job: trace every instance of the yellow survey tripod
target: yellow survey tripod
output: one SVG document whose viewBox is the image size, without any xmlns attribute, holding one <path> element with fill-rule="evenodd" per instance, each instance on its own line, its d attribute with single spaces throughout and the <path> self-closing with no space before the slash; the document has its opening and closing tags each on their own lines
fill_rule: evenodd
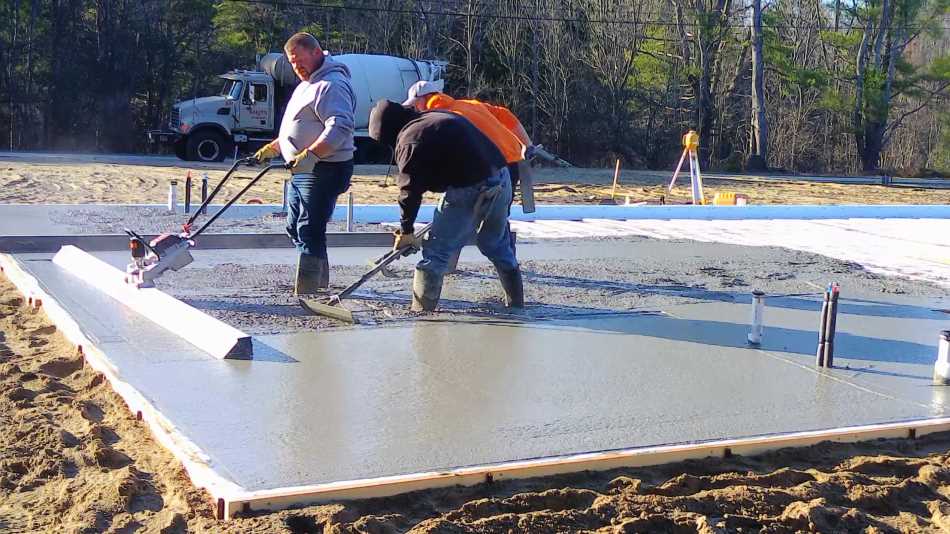
<svg viewBox="0 0 950 534">
<path fill-rule="evenodd" d="M 703 191 L 702 180 L 698 158 L 699 136 L 696 131 L 690 129 L 683 137 L 683 143 L 684 149 L 667 191 L 671 193 L 684 161 L 688 156 L 690 169 L 692 201 L 694 205 L 706 204 Z"/>
</svg>

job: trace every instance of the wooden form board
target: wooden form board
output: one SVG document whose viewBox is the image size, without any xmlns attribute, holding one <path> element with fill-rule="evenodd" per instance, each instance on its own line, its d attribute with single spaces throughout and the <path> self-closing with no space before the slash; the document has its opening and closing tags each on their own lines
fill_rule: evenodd
<svg viewBox="0 0 950 534">
<path fill-rule="evenodd" d="M 650 466 L 696 459 L 734 455 L 753 455 L 783 448 L 808 446 L 827 441 L 845 443 L 883 439 L 911 439 L 932 433 L 950 431 L 950 417 L 885 424 L 850 427 L 690 444 L 649 447 L 528 460 L 382 478 L 331 483 L 320 485 L 282 488 L 253 492 L 236 492 L 219 499 L 218 504 L 219 513 L 225 520 L 239 513 L 257 510 L 276 510 L 297 506 L 345 500 L 385 497 L 420 490 L 457 486 L 468 486 L 509 479 L 522 479 L 570 473 Z"/>
<path fill-rule="evenodd" d="M 65 246 L 52 258 L 54 263 L 76 277 L 107 294 L 133 310 L 186 340 L 195 346 L 217 358 L 249 358 L 252 354 L 251 336 L 216 319 L 155 288 L 137 288 L 128 284 L 124 280 L 127 274 L 75 246 Z"/>
</svg>

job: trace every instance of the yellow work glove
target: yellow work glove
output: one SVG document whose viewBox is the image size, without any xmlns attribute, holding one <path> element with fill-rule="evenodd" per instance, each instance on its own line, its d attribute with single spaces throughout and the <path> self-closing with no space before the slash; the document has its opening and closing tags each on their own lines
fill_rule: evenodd
<svg viewBox="0 0 950 534">
<path fill-rule="evenodd" d="M 393 250 L 420 250 L 422 245 L 422 240 L 413 233 L 404 234 L 399 230 L 394 233 L 394 241 Z"/>
<path fill-rule="evenodd" d="M 267 144 L 256 152 L 254 156 L 258 163 L 262 163 L 275 157 L 279 155 L 280 152 L 276 145 Z"/>
<path fill-rule="evenodd" d="M 290 163 L 291 170 L 295 169 L 298 166 L 310 155 L 309 149 L 305 149 L 294 156 Z"/>
</svg>

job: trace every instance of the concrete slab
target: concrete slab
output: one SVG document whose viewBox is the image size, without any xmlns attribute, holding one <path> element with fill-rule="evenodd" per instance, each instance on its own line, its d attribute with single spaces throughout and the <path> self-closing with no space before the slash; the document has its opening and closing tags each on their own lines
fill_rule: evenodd
<svg viewBox="0 0 950 534">
<path fill-rule="evenodd" d="M 834 369 L 829 374 L 854 386 L 866 389 L 898 401 L 931 408 L 935 414 L 944 413 L 950 398 L 946 388 L 932 386 L 931 380 L 939 332 L 950 325 L 950 316 L 936 309 L 947 304 L 943 299 L 913 299 L 894 297 L 887 300 L 844 299 L 840 300 L 835 343 Z M 814 369 L 821 301 L 814 297 L 766 298 L 765 320 L 765 335 L 759 349 L 800 367 Z M 716 337 L 708 336 L 702 342 L 741 348 L 748 330 L 742 322 L 749 320 L 749 309 L 742 306 L 698 302 L 694 304 L 671 306 L 664 311 L 678 318 L 713 324 Z"/>
<path fill-rule="evenodd" d="M 861 315 L 863 303 L 845 303 L 839 329 L 839 362 L 873 361 L 878 374 L 855 376 L 855 368 L 818 371 L 807 366 L 814 346 L 813 310 L 777 306 L 767 309 L 766 343 L 761 351 L 744 346 L 746 303 L 708 302 L 671 307 L 668 314 L 620 313 L 594 318 L 553 320 L 528 323 L 481 319 L 446 322 L 417 322 L 382 328 L 273 335 L 256 338 L 253 361 L 224 361 L 211 358 L 74 279 L 51 262 L 24 259 L 23 264 L 102 347 L 122 379 L 140 391 L 177 430 L 204 453 L 213 470 L 247 491 L 357 480 L 561 455 L 939 417 L 945 414 L 941 388 L 919 388 L 936 352 L 936 336 L 929 344 L 924 333 L 943 323 L 924 306 L 885 305 L 887 322 L 873 323 L 874 315 Z"/>
<path fill-rule="evenodd" d="M 926 286 L 913 286 L 916 296 L 846 292 L 840 306 L 835 370 L 813 368 L 819 302 L 812 296 L 768 296 L 764 345 L 756 349 L 745 345 L 751 288 L 711 289 L 678 271 L 729 267 L 712 259 L 724 256 L 763 276 L 801 256 L 779 256 L 778 265 L 756 263 L 778 250 L 636 239 L 629 241 L 538 242 L 518 245 L 522 261 L 537 260 L 527 281 L 554 303 L 553 291 L 569 291 L 575 300 L 582 287 L 604 285 L 611 295 L 656 295 L 648 300 L 633 300 L 633 311 L 619 312 L 589 303 L 591 313 L 582 317 L 555 306 L 542 317 L 509 318 L 444 315 L 428 321 L 401 317 L 373 328 L 299 330 L 256 336 L 252 361 L 216 360 L 80 282 L 51 262 L 47 253 L 14 256 L 103 352 L 116 381 L 150 406 L 157 427 L 198 484 L 225 501 L 225 516 L 249 502 L 256 508 L 311 502 L 326 492 L 340 498 L 342 488 L 378 488 L 393 477 L 430 483 L 439 476 L 444 484 L 473 483 L 459 472 L 499 473 L 499 466 L 569 463 L 565 458 L 616 458 L 634 451 L 673 450 L 726 442 L 762 443 L 791 436 L 857 436 L 854 426 L 945 423 L 948 389 L 929 385 L 939 331 L 949 325 L 947 297 L 925 297 Z M 248 267 L 294 261 L 292 251 L 253 250 L 195 251 L 195 270 L 214 275 L 225 262 Z M 360 266 L 381 248 L 330 249 L 332 264 Z M 260 283 L 251 269 L 247 286 L 217 282 L 214 291 L 248 291 Z M 609 279 L 590 280 L 578 260 L 604 266 Z M 125 264 L 127 252 L 102 252 L 96 256 L 118 267 Z M 644 257 L 677 267 L 642 278 L 657 268 Z M 823 277 L 837 266 L 821 263 L 811 267 Z M 455 284 L 478 282 L 481 277 L 469 273 Z M 485 262 L 474 249 L 462 261 Z M 581 464 L 573 469 L 603 468 L 604 463 Z M 750 282 L 767 280 L 749 272 Z"/>
<path fill-rule="evenodd" d="M 662 316 L 626 315 L 532 326 L 492 323 L 415 324 L 411 327 L 267 337 L 265 342 L 298 361 L 294 364 L 261 366 L 256 381 L 239 380 L 238 397 L 256 400 L 246 408 L 264 413 L 292 405 L 294 416 L 272 421 L 255 441 L 281 439 L 287 454 L 268 461 L 268 455 L 230 459 L 241 486 L 260 488 L 377 477 L 583 452 L 824 428 L 940 415 L 926 408 L 889 399 L 751 350 L 714 347 L 631 333 L 635 331 L 666 331 L 697 326 Z M 235 384 L 236 372 L 215 366 L 214 382 Z M 220 426 L 212 434 L 224 442 Z M 334 430 L 327 433 L 306 425 Z"/>
<path fill-rule="evenodd" d="M 122 305 L 105 293 L 96 289 L 64 271 L 49 259 L 17 258 L 23 269 L 38 280 L 42 289 L 51 295 L 56 295 L 55 299 L 79 321 L 83 334 L 98 347 L 117 361 L 137 361 L 147 365 L 161 362 L 194 360 L 201 361 L 216 359 L 167 329 L 159 327 L 154 322 Z"/>
<path fill-rule="evenodd" d="M 104 293 L 125 306 L 179 336 L 199 348 L 218 358 L 236 358 L 249 357 L 252 351 L 251 336 L 171 296 L 157 288 L 138 288 L 126 283 L 126 270 L 113 267 L 92 255 L 75 247 L 64 247 L 53 257 L 52 262 L 75 278 Z"/>
</svg>

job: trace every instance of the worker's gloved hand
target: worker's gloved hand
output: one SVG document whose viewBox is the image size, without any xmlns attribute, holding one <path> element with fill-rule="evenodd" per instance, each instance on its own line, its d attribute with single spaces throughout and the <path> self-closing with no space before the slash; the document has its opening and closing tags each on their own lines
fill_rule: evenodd
<svg viewBox="0 0 950 534">
<path fill-rule="evenodd" d="M 309 149 L 305 149 L 294 156 L 290 163 L 288 162 L 291 170 L 295 169 L 298 166 L 306 159 L 307 159 L 310 154 Z"/>
<path fill-rule="evenodd" d="M 281 153 L 277 147 L 270 144 L 267 144 L 256 152 L 254 156 L 258 163 L 262 163 L 267 161 L 279 155 Z"/>
<path fill-rule="evenodd" d="M 401 230 L 397 230 L 394 234 L 395 239 L 394 241 L 393 250 L 420 250 L 422 246 L 422 240 L 413 233 L 404 234 Z"/>
<path fill-rule="evenodd" d="M 537 151 L 537 145 L 529 145 L 525 147 L 524 159 L 528 161 L 532 160 L 535 156 Z"/>
</svg>

